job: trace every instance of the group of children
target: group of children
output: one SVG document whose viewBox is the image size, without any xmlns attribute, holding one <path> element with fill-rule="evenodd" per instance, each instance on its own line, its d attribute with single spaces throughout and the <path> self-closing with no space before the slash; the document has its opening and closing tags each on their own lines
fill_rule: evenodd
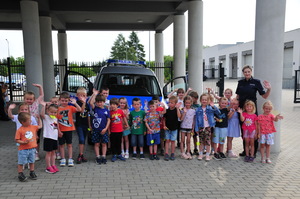
<svg viewBox="0 0 300 199">
<path fill-rule="evenodd" d="M 17 105 L 11 104 L 8 109 L 8 115 L 17 125 L 15 139 L 19 146 L 18 163 L 19 181 L 26 181 L 27 177 L 23 173 L 24 165 L 29 164 L 30 178 L 36 179 L 37 177 L 34 171 L 34 162 L 39 159 L 38 148 L 41 129 L 43 128 L 43 145 L 45 153 L 46 172 L 52 174 L 60 171 L 55 164 L 55 159 L 60 159 L 60 166 L 74 167 L 72 143 L 72 131 L 77 130 L 79 145 L 79 153 L 76 163 L 88 162 L 83 154 L 87 135 L 90 130 L 92 133 L 91 137 L 94 147 L 96 164 L 107 164 L 106 155 L 109 147 L 112 154 L 111 162 L 119 160 L 124 161 L 129 158 L 129 140 L 133 148 L 132 159 L 140 158 L 145 160 L 144 149 L 144 139 L 149 147 L 150 160 L 160 160 L 157 151 L 159 143 L 164 149 L 164 160 L 175 160 L 175 142 L 180 136 L 180 157 L 187 160 L 194 159 L 192 155 L 197 155 L 197 159 L 210 161 L 211 154 L 217 161 L 226 158 L 224 146 L 227 136 L 227 156 L 233 158 L 237 157 L 232 150 L 232 141 L 234 137 L 240 137 L 240 122 L 242 126 L 242 135 L 246 142 L 246 154 L 245 161 L 254 162 L 254 139 L 260 138 L 262 163 L 271 163 L 270 156 L 270 145 L 274 144 L 274 135 L 275 130 L 274 121 L 284 118 L 279 115 L 274 116 L 271 112 L 273 107 L 271 102 L 267 101 L 263 106 L 263 115 L 255 116 L 255 103 L 247 100 L 243 109 L 239 108 L 238 100 L 232 97 L 232 89 L 226 89 L 224 93 L 225 97 L 216 96 L 210 88 L 207 93 L 202 94 L 198 103 L 199 96 L 196 91 L 177 89 L 177 97 L 170 93 L 168 101 L 168 108 L 155 97 L 147 103 L 147 110 L 142 110 L 141 98 L 133 98 L 132 102 L 133 110 L 130 111 L 125 97 L 108 99 L 109 89 L 93 90 L 92 96 L 88 98 L 86 88 L 78 88 L 76 97 L 72 97 L 66 92 L 61 93 L 59 97 L 52 97 L 49 103 L 43 100 L 44 95 L 42 85 L 34 84 L 39 90 L 39 96 L 36 100 L 33 92 L 26 92 L 24 96 L 24 102 L 19 105 L 18 115 L 13 115 L 12 111 Z M 214 97 L 219 100 L 219 108 L 213 104 Z M 191 150 L 191 139 L 193 139 L 194 149 L 194 154 Z M 65 153 L 65 145 L 68 150 L 68 162 Z M 76 114 L 76 122 L 73 121 L 73 114 Z M 263 154 L 266 147 L 266 160 Z M 39 103 L 42 107 L 39 112 Z"/>
</svg>

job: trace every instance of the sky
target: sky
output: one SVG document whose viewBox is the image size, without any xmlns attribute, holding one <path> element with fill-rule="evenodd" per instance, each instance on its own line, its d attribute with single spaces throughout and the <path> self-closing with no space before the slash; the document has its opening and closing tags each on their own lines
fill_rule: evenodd
<svg viewBox="0 0 300 199">
<path fill-rule="evenodd" d="M 255 24 L 255 0 L 203 0 L 203 45 L 207 46 L 211 46 L 219 44 L 233 44 L 237 42 L 248 42 L 254 40 Z M 69 61 L 81 61 L 85 62 L 94 61 L 102 61 L 108 59 L 110 55 L 111 48 L 119 33 L 122 33 L 127 40 L 131 31 L 67 31 L 68 53 Z M 16 57 L 24 56 L 22 31 L 4 31 L 0 30 L 0 58 L 4 58 L 10 55 Z M 285 32 L 300 28 L 300 0 L 286 0 Z M 154 31 L 136 31 L 142 45 L 143 43 L 146 53 L 146 60 L 154 60 Z M 170 25 L 167 29 L 163 31 L 164 37 L 164 55 L 173 55 L 173 25 Z M 53 52 L 54 60 L 58 60 L 57 39 L 57 31 L 53 31 L 52 35 L 53 45 Z M 187 13 L 185 13 L 186 23 L 186 47 L 188 47 L 187 36 L 187 27 L 188 21 Z"/>
</svg>

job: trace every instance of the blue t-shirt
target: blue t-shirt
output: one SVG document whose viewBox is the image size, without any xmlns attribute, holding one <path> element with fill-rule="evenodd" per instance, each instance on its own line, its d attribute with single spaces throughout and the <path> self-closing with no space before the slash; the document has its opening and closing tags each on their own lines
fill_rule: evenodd
<svg viewBox="0 0 300 199">
<path fill-rule="evenodd" d="M 97 131 L 101 131 L 105 128 L 107 123 L 107 119 L 110 117 L 110 113 L 108 109 L 102 108 L 100 108 L 96 106 L 95 107 L 93 110 L 93 114 L 91 114 L 91 116 L 92 126 L 93 130 Z"/>
</svg>

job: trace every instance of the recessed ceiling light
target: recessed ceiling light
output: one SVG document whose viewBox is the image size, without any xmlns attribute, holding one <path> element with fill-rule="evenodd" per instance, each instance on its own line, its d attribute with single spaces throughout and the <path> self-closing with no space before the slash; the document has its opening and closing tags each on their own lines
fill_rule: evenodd
<svg viewBox="0 0 300 199">
<path fill-rule="evenodd" d="M 90 19 L 85 19 L 86 24 L 87 23 L 91 23 L 93 21 Z"/>
<path fill-rule="evenodd" d="M 137 21 L 138 23 L 142 23 L 144 21 L 142 19 L 138 19 Z"/>
</svg>

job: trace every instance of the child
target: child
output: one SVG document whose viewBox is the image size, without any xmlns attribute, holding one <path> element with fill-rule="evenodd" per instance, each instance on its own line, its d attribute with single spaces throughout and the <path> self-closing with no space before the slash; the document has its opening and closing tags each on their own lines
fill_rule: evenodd
<svg viewBox="0 0 300 199">
<path fill-rule="evenodd" d="M 242 124 L 243 134 L 243 138 L 245 141 L 245 150 L 246 154 L 245 158 L 245 162 L 253 162 L 255 158 L 254 155 L 254 140 L 256 139 L 257 135 L 257 115 L 255 114 L 256 110 L 254 102 L 248 99 L 245 103 L 243 108 L 244 112 L 243 112 L 241 108 L 237 109 L 240 114 L 240 120 L 244 123 Z M 250 155 L 249 152 L 249 148 L 250 150 Z"/>
<path fill-rule="evenodd" d="M 43 119 L 44 129 L 43 127 L 44 147 L 44 151 L 46 151 L 45 161 L 46 163 L 46 172 L 51 174 L 55 173 L 59 171 L 55 164 L 56 153 L 55 152 L 58 148 L 58 127 L 56 115 L 57 115 L 58 106 L 54 104 L 52 104 L 46 107 L 46 102 L 42 102 L 40 103 L 44 106 L 43 107 L 41 111 L 41 118 Z M 45 108 L 47 113 L 46 115 L 45 113 Z"/>
<path fill-rule="evenodd" d="M 232 99 L 233 92 L 232 89 L 228 88 L 226 88 L 224 92 L 224 96 L 228 101 L 228 108 Z M 212 94 L 219 102 L 222 97 L 219 96 L 215 94 L 216 93 L 212 90 L 214 89 L 208 88 L 207 89 L 209 94 Z"/>
<path fill-rule="evenodd" d="M 105 98 L 105 102 L 104 107 L 108 109 L 109 109 L 110 104 L 110 100 L 108 99 L 109 93 L 109 89 L 106 87 L 100 89 L 100 94 L 102 94 Z"/>
<path fill-rule="evenodd" d="M 203 94 L 200 96 L 200 100 L 201 106 L 196 110 L 195 129 L 196 133 L 199 134 L 200 146 L 200 152 L 198 158 L 198 160 L 202 160 L 203 156 L 203 150 L 205 145 L 206 147 L 206 156 L 205 160 L 210 162 L 210 154 L 211 134 L 211 128 L 215 126 L 215 122 L 214 115 L 219 115 L 220 113 L 219 109 L 215 106 L 213 105 L 209 105 L 210 100 L 209 99 L 209 95 L 207 94 Z"/>
<path fill-rule="evenodd" d="M 48 104 L 52 104 L 59 105 L 59 98 L 57 97 L 53 97 L 50 99 L 50 103 Z"/>
<path fill-rule="evenodd" d="M 181 118 L 181 141 L 180 145 L 181 153 L 181 158 L 185 159 L 189 159 L 191 160 L 192 158 L 190 150 L 190 141 L 191 133 L 194 132 L 194 125 L 195 113 L 195 109 L 192 109 L 193 100 L 192 97 L 188 96 L 187 95 L 184 99 L 184 104 L 185 106 L 182 111 Z M 184 144 L 186 147 L 187 152 L 185 154 L 184 148 Z M 185 141 L 185 137 L 187 137 L 186 144 Z"/>
<path fill-rule="evenodd" d="M 270 154 L 270 145 L 274 145 L 274 134 L 276 131 L 274 124 L 274 120 L 276 122 L 284 117 L 279 114 L 275 116 L 271 114 L 272 108 L 273 110 L 273 105 L 271 101 L 268 101 L 263 104 L 263 114 L 259 115 L 257 120 L 258 124 L 258 133 L 260 140 L 259 139 L 260 144 L 261 162 L 262 163 L 271 163 Z M 265 149 L 266 147 L 266 160 L 264 157 Z"/>
<path fill-rule="evenodd" d="M 22 182 L 26 181 L 27 179 L 23 172 L 23 165 L 29 163 L 30 169 L 30 178 L 34 180 L 38 179 L 34 171 L 34 166 L 35 158 L 37 143 L 37 131 L 42 128 L 42 124 L 39 118 L 39 126 L 31 125 L 31 116 L 30 114 L 25 112 L 21 112 L 18 116 L 18 120 L 22 125 L 16 132 L 15 139 L 18 144 L 20 144 L 18 150 L 18 170 L 19 176 L 18 174 L 18 179 Z"/>
<path fill-rule="evenodd" d="M 70 99 L 70 94 L 66 92 L 62 92 L 64 93 L 61 93 L 59 98 L 60 102 L 60 106 L 59 106 L 57 115 L 59 131 L 59 139 L 58 137 L 59 144 L 59 148 L 61 156 L 60 165 L 62 167 L 66 166 L 65 151 L 64 147 L 66 142 L 67 145 L 69 158 L 68 163 L 69 168 L 74 166 L 74 161 L 72 158 L 72 133 L 75 129 L 74 123 L 73 120 L 73 113 L 80 112 L 81 112 L 81 107 L 77 104 L 75 99 L 74 98 Z M 68 105 L 69 102 L 75 106 L 72 106 Z"/>
<path fill-rule="evenodd" d="M 76 112 L 76 124 L 75 122 L 79 143 L 79 152 L 76 163 L 79 164 L 81 164 L 81 162 L 87 162 L 87 160 L 84 156 L 83 154 L 84 152 L 85 141 L 88 133 L 89 123 L 88 125 L 88 120 L 89 106 L 86 105 L 87 97 L 87 92 L 85 88 L 83 87 L 79 87 L 76 92 L 77 101 L 76 102 L 81 108 L 81 112 Z"/>
<path fill-rule="evenodd" d="M 110 101 L 110 109 L 111 107 L 110 116 L 111 121 L 110 126 L 110 139 L 112 151 L 112 156 L 113 154 L 111 161 L 114 162 L 118 159 L 123 160 L 121 161 L 126 161 L 126 160 L 121 154 L 121 144 L 122 140 L 123 130 L 124 129 L 128 128 L 128 123 L 123 112 L 123 111 L 118 108 L 119 104 L 119 100 L 116 98 L 112 98 Z"/>
<path fill-rule="evenodd" d="M 240 118 L 238 111 L 239 103 L 237 99 L 235 98 L 233 98 L 230 103 L 230 111 L 228 115 L 228 126 L 227 145 L 227 156 L 231 158 L 235 158 L 239 157 L 232 151 L 232 141 L 234 137 L 240 137 L 240 122 L 239 118 Z"/>
<path fill-rule="evenodd" d="M 140 156 L 139 156 L 142 161 L 145 157 L 143 152 L 144 142 L 144 135 L 146 135 L 146 129 L 144 121 L 145 115 L 145 111 L 143 110 L 141 110 L 141 100 L 138 98 L 133 98 L 132 103 L 134 110 L 130 112 L 129 117 L 129 124 L 131 127 L 131 144 L 133 148 L 133 152 L 132 159 L 134 159 L 134 161 L 137 157 L 137 146 L 139 146 L 140 152 Z"/>
<path fill-rule="evenodd" d="M 192 106 L 191 105 L 192 109 L 196 110 L 199 106 L 200 108 L 200 104 L 198 104 L 199 95 L 198 94 L 196 91 L 192 91 L 192 89 L 189 94 L 190 97 L 191 95 L 192 101 L 193 99 Z M 193 155 L 197 155 L 195 156 L 199 155 L 199 150 L 197 148 L 197 141 L 198 135 L 193 132 L 192 131 L 192 135 L 194 146 L 194 151 Z"/>
<path fill-rule="evenodd" d="M 131 132 L 129 128 L 128 129 L 124 129 L 122 139 L 121 146 L 121 150 L 122 156 L 126 158 L 127 160 L 129 157 L 129 141 L 128 136 Z M 127 99 L 125 97 L 121 97 L 119 100 L 120 104 L 120 108 L 123 112 L 125 116 L 124 120 L 125 118 L 128 122 L 129 117 L 129 113 L 130 113 L 128 106 Z M 125 144 L 126 151 L 124 154 L 124 146 Z"/>
<path fill-rule="evenodd" d="M 212 138 L 213 143 L 213 147 L 216 149 L 217 144 L 219 144 L 220 151 L 218 154 L 216 150 L 214 153 L 214 157 L 216 160 L 220 160 L 226 158 L 225 154 L 223 153 L 225 140 L 228 133 L 228 114 L 229 112 L 227 107 L 228 103 L 228 99 L 224 97 L 223 97 L 219 99 L 220 113 L 220 115 L 216 116 L 216 124 L 213 135 L 213 140 Z"/>
<path fill-rule="evenodd" d="M 101 95 L 102 94 L 98 95 L 98 91 L 94 89 L 93 91 L 93 95 L 91 97 L 89 101 L 90 106 L 92 110 L 91 118 L 92 127 L 93 131 L 92 136 L 92 141 L 94 144 L 94 149 L 96 157 L 96 158 L 95 162 L 100 165 L 101 164 L 106 164 L 107 162 L 106 156 L 107 148 L 107 143 L 109 142 L 109 138 L 108 129 L 110 125 L 110 113 L 108 109 L 104 108 L 105 98 L 105 96 Z M 102 151 L 102 156 L 100 156 L 99 151 L 100 144 L 101 142 Z"/>
<path fill-rule="evenodd" d="M 13 116 L 12 111 L 16 106 L 16 104 L 10 104 L 8 108 L 8 117 L 13 120 L 12 121 L 16 123 L 16 130 L 18 130 L 21 126 L 22 125 L 19 121 L 18 119 L 18 115 L 14 115 Z M 18 113 L 24 112 L 29 113 L 29 107 L 28 105 L 24 103 L 20 103 L 18 107 Z M 36 121 L 35 117 L 31 116 L 31 125 L 38 125 L 37 121 Z"/>
<path fill-rule="evenodd" d="M 147 128 L 147 144 L 149 147 L 150 156 L 150 160 L 154 160 L 154 159 L 158 160 L 160 159 L 157 155 L 157 145 L 160 144 L 160 125 L 161 115 L 159 111 L 157 111 L 157 106 L 156 104 L 152 99 L 148 104 L 150 110 L 146 114 L 144 121 Z"/>
<path fill-rule="evenodd" d="M 29 91 L 24 94 L 24 102 L 29 106 L 30 114 L 35 117 L 36 121 L 38 121 L 39 115 L 39 105 L 41 101 L 43 101 L 44 96 L 44 92 L 42 86 L 39 84 L 33 84 L 33 86 L 37 87 L 39 90 L 39 96 L 36 100 L 35 98 L 35 94 L 33 92 Z M 36 155 L 35 160 L 37 161 L 40 159 L 38 154 L 39 150 L 39 145 L 40 139 L 39 139 L 41 134 L 41 130 L 38 130 L 37 135 L 37 142 Z"/>
<path fill-rule="evenodd" d="M 181 114 L 179 108 L 180 105 L 176 105 L 178 101 L 176 96 L 171 96 L 169 99 L 169 107 L 164 115 L 164 119 L 165 137 L 166 142 L 165 147 L 165 154 L 164 158 L 167 162 L 170 158 L 170 160 L 175 160 L 175 142 L 177 139 L 177 135 L 178 121 L 180 117 L 181 119 Z M 171 156 L 168 155 L 170 142 L 171 144 Z"/>
</svg>

